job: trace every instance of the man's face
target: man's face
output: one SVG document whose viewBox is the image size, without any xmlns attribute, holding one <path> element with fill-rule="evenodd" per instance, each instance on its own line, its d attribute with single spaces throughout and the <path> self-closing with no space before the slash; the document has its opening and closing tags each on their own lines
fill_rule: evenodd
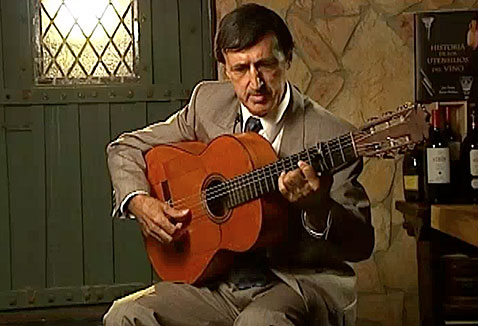
<svg viewBox="0 0 478 326">
<path fill-rule="evenodd" d="M 276 37 L 272 34 L 268 34 L 257 43 L 251 47 L 240 51 L 234 51 L 230 50 L 224 52 L 226 73 L 233 85 L 235 92 L 239 99 L 253 115 L 259 116 L 263 116 L 277 108 L 281 101 L 284 90 L 286 78 L 285 74 L 290 64 L 286 60 L 284 55 L 278 48 Z"/>
</svg>

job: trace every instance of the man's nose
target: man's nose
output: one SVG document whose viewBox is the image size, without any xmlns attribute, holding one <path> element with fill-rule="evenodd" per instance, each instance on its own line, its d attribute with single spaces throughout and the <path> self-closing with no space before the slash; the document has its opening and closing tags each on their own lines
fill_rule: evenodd
<svg viewBox="0 0 478 326">
<path fill-rule="evenodd" d="M 250 80 L 252 88 L 256 89 L 260 89 L 264 83 L 264 82 L 260 73 L 254 66 L 251 66 L 250 71 Z"/>
</svg>

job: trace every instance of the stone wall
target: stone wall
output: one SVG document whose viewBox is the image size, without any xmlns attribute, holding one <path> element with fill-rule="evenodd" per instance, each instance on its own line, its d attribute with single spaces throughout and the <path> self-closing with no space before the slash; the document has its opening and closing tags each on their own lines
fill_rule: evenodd
<svg viewBox="0 0 478 326">
<path fill-rule="evenodd" d="M 286 20 L 295 38 L 296 48 L 288 78 L 304 92 L 332 112 L 358 126 L 362 124 L 369 118 L 394 109 L 405 102 L 413 100 L 413 12 L 421 11 L 478 7 L 478 1 L 472 0 L 264 0 L 257 1 L 240 0 L 216 0 L 218 20 L 226 13 L 242 3 L 257 2 L 275 10 Z M 371 259 L 354 265 L 358 275 L 359 302 L 358 307 L 358 325 L 381 326 L 418 325 L 417 269 L 414 239 L 410 238 L 402 227 L 402 215 L 394 209 L 394 200 L 403 199 L 401 177 L 401 157 L 394 160 L 367 159 L 360 179 L 371 199 L 373 221 L 376 237 L 376 246 Z"/>
</svg>

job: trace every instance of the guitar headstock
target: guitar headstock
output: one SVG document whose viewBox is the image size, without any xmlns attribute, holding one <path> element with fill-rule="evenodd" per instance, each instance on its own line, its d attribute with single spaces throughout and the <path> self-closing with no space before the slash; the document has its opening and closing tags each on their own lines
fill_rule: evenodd
<svg viewBox="0 0 478 326">
<path fill-rule="evenodd" d="M 373 118 L 358 131 L 353 134 L 356 147 L 356 151 L 359 156 L 376 157 L 392 157 L 414 147 L 418 143 L 428 138 L 429 129 L 428 118 L 428 114 L 424 106 L 418 104 L 408 103 L 401 106 L 394 112 L 388 112 L 378 118 Z"/>
</svg>

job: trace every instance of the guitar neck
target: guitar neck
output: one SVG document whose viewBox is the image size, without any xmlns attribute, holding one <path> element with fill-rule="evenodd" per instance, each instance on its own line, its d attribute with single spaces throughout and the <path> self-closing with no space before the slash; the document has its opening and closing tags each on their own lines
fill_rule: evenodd
<svg viewBox="0 0 478 326">
<path fill-rule="evenodd" d="M 357 156 L 355 148 L 353 134 L 349 133 L 329 141 L 318 143 L 314 146 L 298 153 L 281 159 L 275 162 L 245 174 L 236 177 L 222 184 L 221 194 L 225 194 L 224 199 L 227 207 L 232 208 L 251 200 L 256 199 L 264 195 L 278 190 L 278 178 L 283 171 L 287 172 L 297 169 L 299 161 L 303 161 L 313 166 L 317 173 L 322 174 L 331 174 L 356 160 Z"/>
</svg>

